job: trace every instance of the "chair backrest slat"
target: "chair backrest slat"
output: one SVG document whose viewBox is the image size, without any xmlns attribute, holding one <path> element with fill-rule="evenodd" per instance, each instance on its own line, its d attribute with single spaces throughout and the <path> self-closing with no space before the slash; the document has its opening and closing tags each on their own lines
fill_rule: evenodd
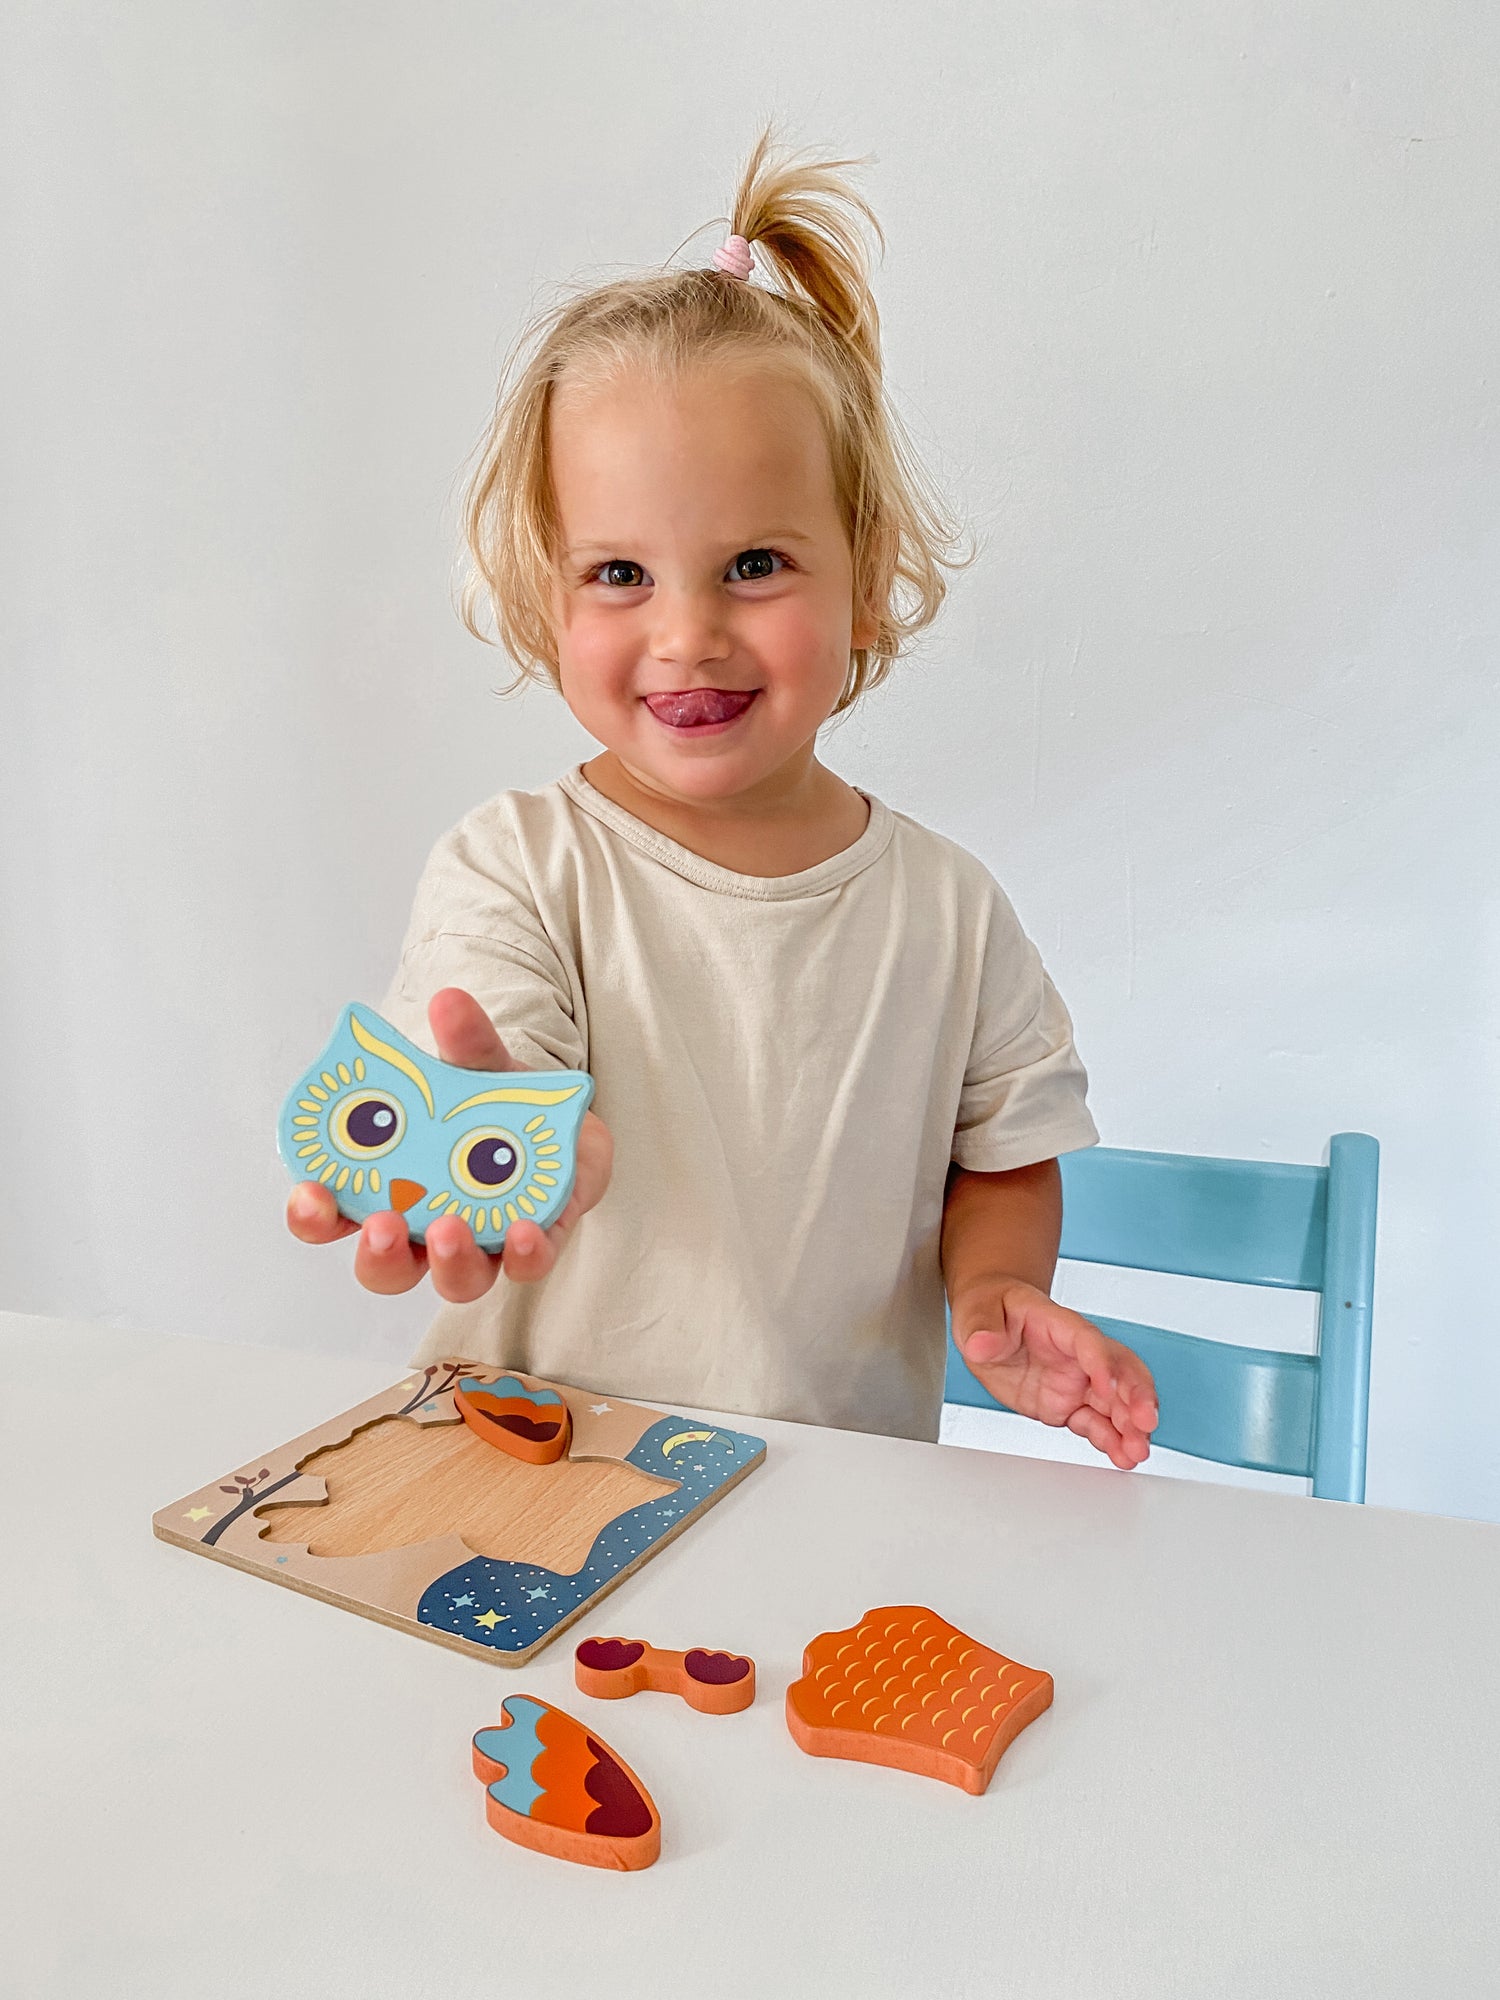
<svg viewBox="0 0 1500 2000">
<path fill-rule="evenodd" d="M 1317 1357 L 1219 1343 L 1167 1330 L 1094 1316 L 1105 1333 L 1140 1352 L 1157 1381 L 1162 1417 L 1152 1442 L 1165 1448 L 1262 1471 L 1308 1476 L 1311 1464 L 1318 1372 Z"/>
<path fill-rule="evenodd" d="M 1064 1220 L 1060 1255 L 1068 1259 L 1288 1289 L 1320 1291 L 1323 1286 L 1327 1169 L 1283 1163 L 1264 1163 L 1121 1149 L 1090 1148 L 1062 1156 Z"/>
</svg>

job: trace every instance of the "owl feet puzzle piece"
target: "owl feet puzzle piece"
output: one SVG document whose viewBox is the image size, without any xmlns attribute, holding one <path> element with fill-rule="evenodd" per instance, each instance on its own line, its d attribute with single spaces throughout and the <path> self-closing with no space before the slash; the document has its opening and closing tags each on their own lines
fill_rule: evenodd
<svg viewBox="0 0 1500 2000">
<path fill-rule="evenodd" d="M 569 1713 L 528 1695 L 515 1695 L 501 1701 L 501 1726 L 480 1729 L 472 1739 L 473 1770 L 486 1786 L 486 1812 L 490 1825 L 507 1839 L 565 1860 L 620 1870 L 638 1870 L 651 1865 L 660 1855 L 660 1818 L 650 1794 L 628 1765 Z"/>
<path fill-rule="evenodd" d="M 594 1637 L 575 1647 L 575 1681 L 581 1691 L 597 1699 L 620 1699 L 648 1689 L 676 1694 L 699 1712 L 722 1715 L 739 1712 L 753 1704 L 755 1693 L 755 1667 L 751 1658 L 697 1647 L 686 1652 L 660 1650 L 638 1640 Z"/>
<path fill-rule="evenodd" d="M 507 1370 L 490 1370 L 455 1360 L 422 1368 L 419 1373 L 175 1502 L 152 1517 L 157 1537 L 427 1639 L 502 1664 L 521 1665 L 707 1511 L 765 1458 L 763 1439 Z M 453 1393 L 465 1379 L 483 1386 L 506 1380 L 542 1399 L 532 1407 L 547 1410 L 554 1396 L 567 1413 L 572 1449 L 553 1464 L 528 1463 L 482 1439 L 460 1416 Z"/>
<path fill-rule="evenodd" d="M 810 1755 L 853 1759 L 914 1771 L 980 1794 L 986 1789 L 1002 1754 L 1014 1737 L 1052 1703 L 1052 1676 L 1024 1666 L 978 1643 L 925 1606 L 887 1606 L 868 1611 L 855 1628 L 821 1634 L 805 1649 L 802 1677 L 788 1687 L 785 1719 L 795 1742 Z"/>
<path fill-rule="evenodd" d="M 332 1190 L 340 1213 L 357 1222 L 385 1209 L 401 1211 L 413 1240 L 425 1241 L 427 1225 L 440 1214 L 455 1214 L 468 1224 L 482 1249 L 498 1251 L 512 1223 L 525 1218 L 545 1228 L 563 1211 L 575 1185 L 577 1137 L 595 1085 L 585 1071 L 475 1071 L 444 1063 L 415 1047 L 370 1007 L 346 1005 L 327 1046 L 285 1100 L 278 1128 L 278 1151 L 296 1180 L 317 1180 Z"/>
</svg>

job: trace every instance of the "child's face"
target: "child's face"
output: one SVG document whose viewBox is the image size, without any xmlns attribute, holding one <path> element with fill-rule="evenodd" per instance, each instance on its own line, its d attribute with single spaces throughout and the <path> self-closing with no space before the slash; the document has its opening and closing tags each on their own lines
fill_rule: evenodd
<svg viewBox="0 0 1500 2000">
<path fill-rule="evenodd" d="M 550 419 L 550 466 L 561 529 L 554 611 L 562 693 L 581 724 L 647 788 L 683 802 L 713 804 L 754 792 L 768 800 L 796 784 L 811 764 L 814 738 L 843 691 L 852 648 L 874 643 L 874 620 L 853 618 L 851 556 L 837 508 L 826 442 L 808 391 L 779 371 L 747 366 L 656 389 L 634 376 L 601 390 L 559 394 Z"/>
</svg>

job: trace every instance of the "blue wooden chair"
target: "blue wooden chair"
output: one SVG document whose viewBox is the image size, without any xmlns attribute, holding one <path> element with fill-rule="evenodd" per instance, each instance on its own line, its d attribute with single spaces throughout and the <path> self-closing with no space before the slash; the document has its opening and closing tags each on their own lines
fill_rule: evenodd
<svg viewBox="0 0 1500 2000">
<path fill-rule="evenodd" d="M 1319 1293 L 1318 1352 L 1310 1356 L 1243 1347 L 1089 1313 L 1101 1330 L 1139 1352 L 1155 1376 L 1161 1418 L 1152 1443 L 1221 1463 L 1311 1478 L 1315 1496 L 1363 1501 L 1379 1147 L 1370 1135 L 1348 1132 L 1332 1136 L 1326 1168 L 1096 1147 L 1062 1156 L 1064 1216 L 1059 1255 L 1064 1259 Z M 944 1401 L 979 1408 L 1002 1408 L 967 1369 L 951 1339 L 951 1315 Z"/>
</svg>

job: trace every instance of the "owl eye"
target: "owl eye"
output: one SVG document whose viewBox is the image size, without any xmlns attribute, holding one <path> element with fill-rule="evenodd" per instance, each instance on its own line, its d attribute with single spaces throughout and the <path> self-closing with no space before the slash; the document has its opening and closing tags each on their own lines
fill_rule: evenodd
<svg viewBox="0 0 1500 2000">
<path fill-rule="evenodd" d="M 489 1127 L 467 1132 L 455 1145 L 450 1156 L 450 1172 L 455 1184 L 469 1194 L 487 1199 L 506 1191 L 519 1180 L 525 1168 L 524 1147 L 516 1135 L 502 1128 Z"/>
<path fill-rule="evenodd" d="M 366 1088 L 354 1091 L 337 1104 L 330 1119 L 330 1137 L 340 1151 L 353 1158 L 367 1160 L 381 1156 L 399 1143 L 405 1129 L 405 1117 L 400 1102 L 393 1096 Z"/>
</svg>

